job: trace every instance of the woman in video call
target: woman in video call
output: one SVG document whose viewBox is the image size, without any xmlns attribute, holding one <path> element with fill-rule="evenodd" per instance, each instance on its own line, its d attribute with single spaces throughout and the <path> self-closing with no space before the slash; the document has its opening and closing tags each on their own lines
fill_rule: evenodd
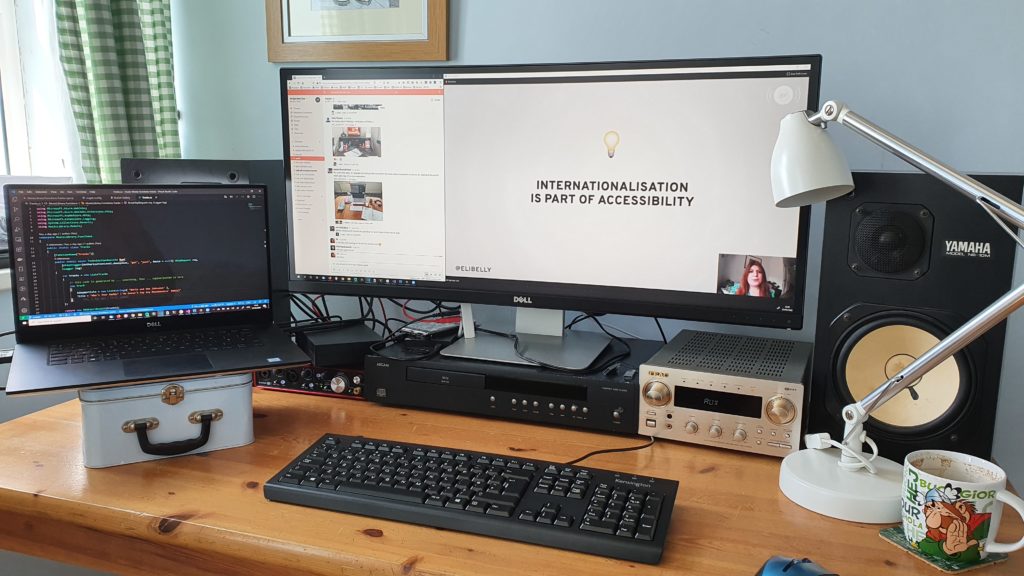
<svg viewBox="0 0 1024 576">
<path fill-rule="evenodd" d="M 755 261 L 751 261 L 745 269 L 741 279 L 739 288 L 735 291 L 736 295 L 745 295 L 755 297 L 766 297 L 775 298 L 777 294 L 767 279 L 765 271 L 760 262 Z"/>
</svg>

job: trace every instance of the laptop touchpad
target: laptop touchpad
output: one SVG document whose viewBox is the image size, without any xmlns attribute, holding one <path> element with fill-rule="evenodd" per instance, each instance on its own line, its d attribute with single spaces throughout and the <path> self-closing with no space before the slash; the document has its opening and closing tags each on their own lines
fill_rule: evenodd
<svg viewBox="0 0 1024 576">
<path fill-rule="evenodd" d="M 160 376 L 176 373 L 189 374 L 212 369 L 212 365 L 205 354 L 187 354 L 183 355 L 174 355 L 159 357 L 123 360 L 124 373 L 126 377 L 137 378 Z"/>
</svg>

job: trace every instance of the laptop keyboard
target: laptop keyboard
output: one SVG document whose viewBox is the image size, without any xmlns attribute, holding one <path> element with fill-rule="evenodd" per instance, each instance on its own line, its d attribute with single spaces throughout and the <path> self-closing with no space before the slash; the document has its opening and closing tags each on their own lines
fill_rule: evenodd
<svg viewBox="0 0 1024 576">
<path fill-rule="evenodd" d="M 222 350 L 240 349 L 261 346 L 261 342 L 250 328 L 236 327 L 203 330 L 117 336 L 96 339 L 54 344 L 49 346 L 48 365 L 60 365 L 168 355 L 192 352 L 206 352 Z"/>
</svg>

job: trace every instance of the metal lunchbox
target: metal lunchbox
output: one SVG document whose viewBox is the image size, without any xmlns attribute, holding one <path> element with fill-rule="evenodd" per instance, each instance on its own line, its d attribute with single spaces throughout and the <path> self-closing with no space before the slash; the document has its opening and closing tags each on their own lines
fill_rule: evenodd
<svg viewBox="0 0 1024 576">
<path fill-rule="evenodd" d="M 84 465 L 90 468 L 99 468 L 247 445 L 253 442 L 252 374 L 237 374 L 184 380 L 78 391 L 82 414 L 82 440 Z"/>
</svg>

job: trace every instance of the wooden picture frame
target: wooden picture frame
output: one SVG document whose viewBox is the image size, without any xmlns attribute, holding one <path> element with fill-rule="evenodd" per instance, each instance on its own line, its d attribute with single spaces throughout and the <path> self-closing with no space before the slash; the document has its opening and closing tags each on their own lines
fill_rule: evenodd
<svg viewBox="0 0 1024 576">
<path fill-rule="evenodd" d="M 265 0 L 266 14 L 268 60 L 272 62 L 376 61 L 447 61 L 447 34 L 448 0 L 426 0 L 426 40 L 387 40 L 301 41 L 285 41 L 284 24 L 286 16 L 284 7 L 290 2 L 310 3 L 310 0 Z M 418 0 L 401 0 L 405 2 L 415 2 Z"/>
</svg>

